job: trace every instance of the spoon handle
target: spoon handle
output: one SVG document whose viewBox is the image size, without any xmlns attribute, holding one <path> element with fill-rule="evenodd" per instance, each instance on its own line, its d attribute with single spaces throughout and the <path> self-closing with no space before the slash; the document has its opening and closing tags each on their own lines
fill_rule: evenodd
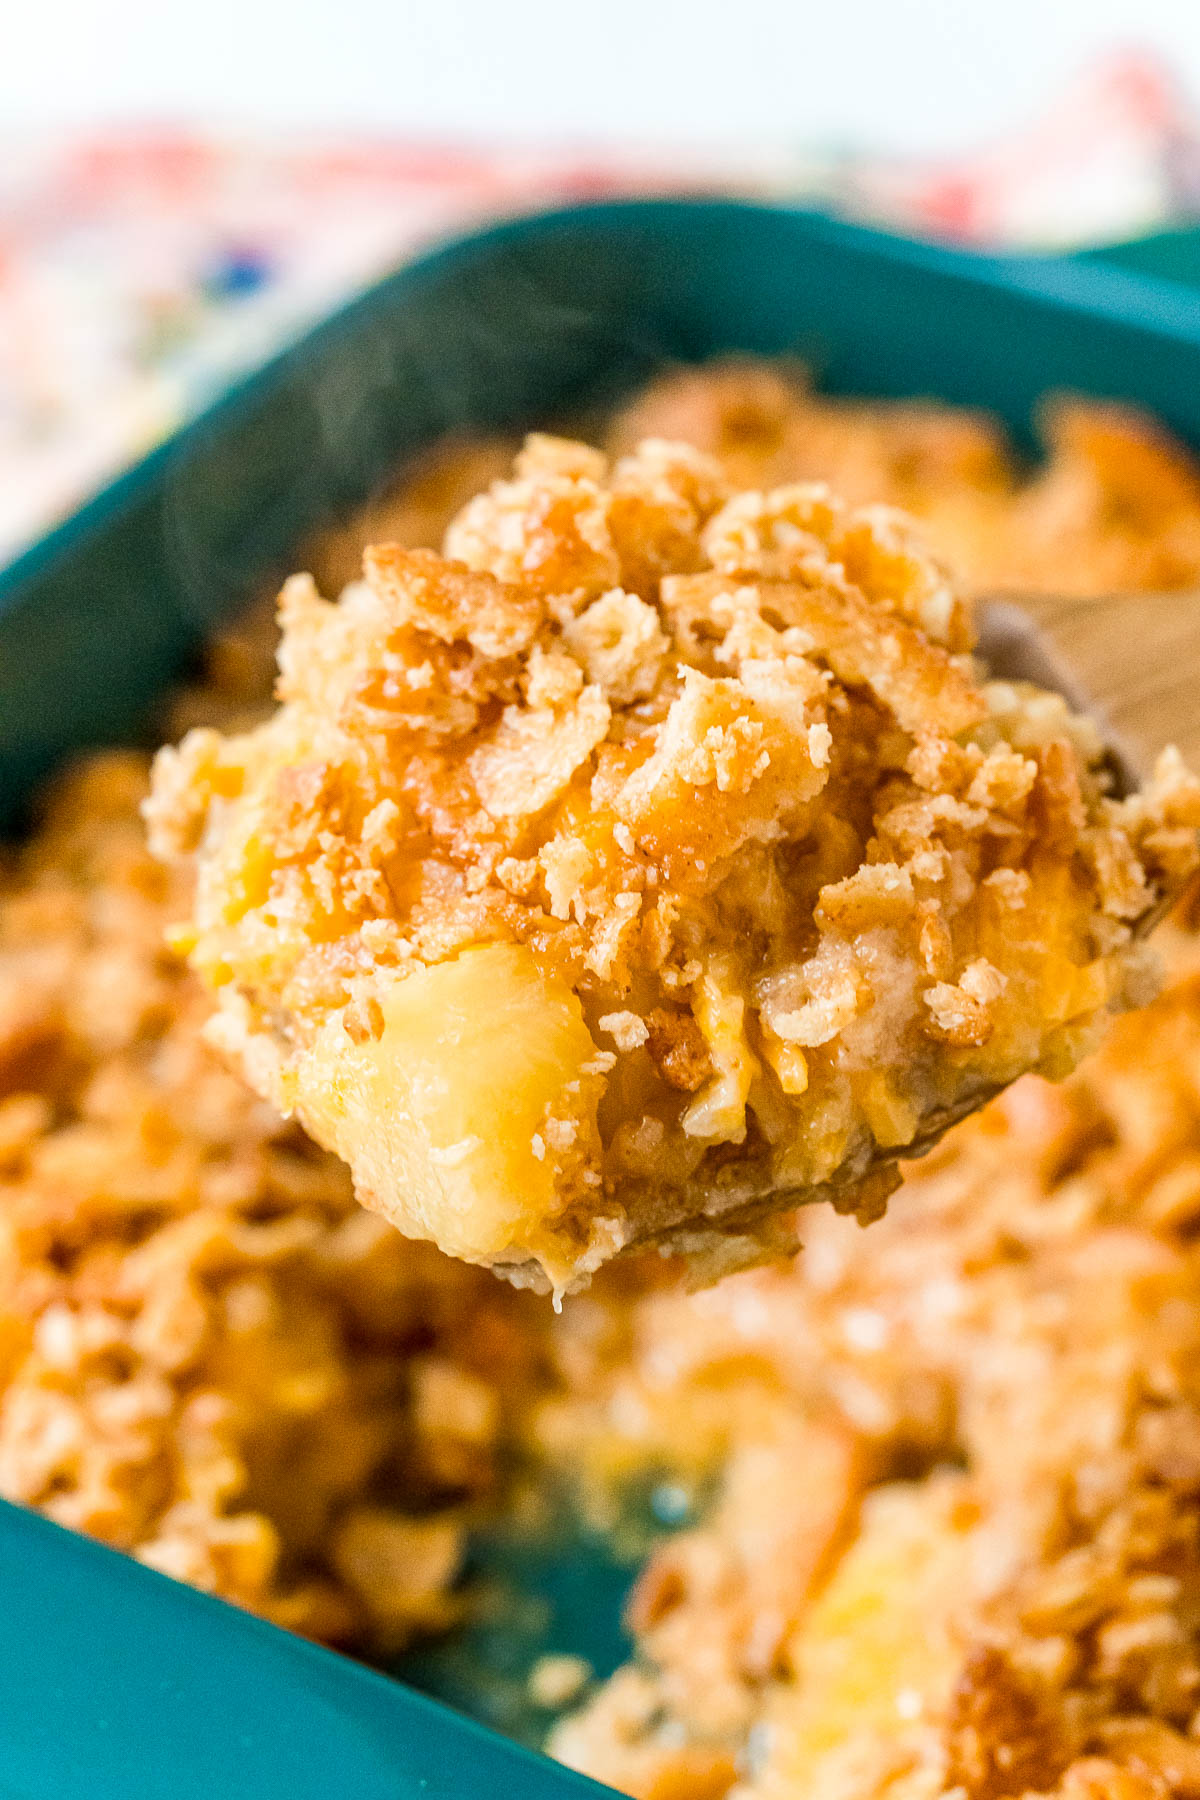
<svg viewBox="0 0 1200 1800">
<path fill-rule="evenodd" d="M 1115 594 L 1087 597 L 1029 594 L 1015 596 L 1051 649 L 1063 661 L 1088 697 L 1089 708 L 1111 737 L 1127 748 L 1137 766 L 1147 770 L 1162 747 L 1173 742 L 1194 767 L 1200 760 L 1200 591 L 1185 590 L 1162 593 Z"/>
</svg>

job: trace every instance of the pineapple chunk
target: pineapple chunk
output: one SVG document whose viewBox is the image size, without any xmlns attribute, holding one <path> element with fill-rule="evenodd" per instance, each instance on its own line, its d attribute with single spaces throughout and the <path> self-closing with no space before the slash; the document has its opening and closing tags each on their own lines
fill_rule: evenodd
<svg viewBox="0 0 1200 1800">
<path fill-rule="evenodd" d="M 409 1235 L 430 1240 L 464 1260 L 488 1263 L 537 1257 L 554 1280 L 552 1238 L 573 1198 L 571 1171 L 585 1171 L 594 1157 L 601 1064 L 577 999 L 566 985 L 541 973 L 531 952 L 522 946 L 495 944 L 468 949 L 452 961 L 427 967 L 395 982 L 381 998 L 382 1030 L 354 1044 L 337 1016 L 326 1021 L 313 1044 L 288 1068 L 282 1097 L 314 1136 L 349 1162 L 360 1199 L 377 1208 Z"/>
<path fill-rule="evenodd" d="M 944 1708 L 960 1663 L 960 1652 L 942 1621 L 953 1614 L 955 1598 L 969 1591 L 974 1511 L 964 1495 L 965 1478 L 950 1476 L 932 1483 L 894 1483 L 876 1490 L 865 1501 L 860 1534 L 797 1630 L 790 1649 L 793 1679 L 778 1691 L 772 1716 L 771 1755 L 758 1791 L 774 1800 L 797 1795 L 841 1792 L 833 1767 L 847 1757 L 869 1760 L 876 1745 L 885 1758 L 907 1731 Z"/>
</svg>

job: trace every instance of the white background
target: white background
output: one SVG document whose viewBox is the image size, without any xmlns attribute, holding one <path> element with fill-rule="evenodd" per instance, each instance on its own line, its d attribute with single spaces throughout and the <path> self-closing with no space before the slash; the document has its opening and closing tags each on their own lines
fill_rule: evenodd
<svg viewBox="0 0 1200 1800">
<path fill-rule="evenodd" d="M 1200 96 L 1200 0 L 684 0 L 226 0 L 0 0 L 0 126 L 119 119 L 371 127 L 443 136 L 839 144 L 920 151 L 977 145 L 1031 117 L 1096 54 L 1122 46 L 1157 50 L 1173 62 L 1188 89 Z"/>
</svg>

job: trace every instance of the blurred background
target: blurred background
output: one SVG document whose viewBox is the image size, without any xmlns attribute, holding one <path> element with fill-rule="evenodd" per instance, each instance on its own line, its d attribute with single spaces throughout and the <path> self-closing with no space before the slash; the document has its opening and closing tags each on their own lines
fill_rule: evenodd
<svg viewBox="0 0 1200 1800">
<path fill-rule="evenodd" d="M 8 12 L 0 95 L 0 562 L 311 319 L 418 248 L 460 226 L 541 204 L 619 192 L 726 191 L 811 203 L 909 231 L 1008 249 L 1058 248 L 1128 236 L 1200 216 L 1200 3 L 1196 0 L 797 0 L 611 0 L 597 9 L 551 0 L 208 0 L 44 0 Z"/>
<path fill-rule="evenodd" d="M 950 151 L 1011 128 L 1043 104 L 1089 60 L 1121 46 L 1158 54 L 1182 79 L 1200 87 L 1200 10 L 1193 0 L 766 0 L 693 0 L 610 0 L 594 9 L 562 0 L 212 0 L 194 8 L 157 0 L 44 0 L 9 18 L 0 84 L 0 107 L 10 120 L 28 123 L 145 119 L 360 128 L 484 139 L 494 135 L 538 141 L 550 136 L 733 144 L 810 141 L 913 152 Z"/>
</svg>

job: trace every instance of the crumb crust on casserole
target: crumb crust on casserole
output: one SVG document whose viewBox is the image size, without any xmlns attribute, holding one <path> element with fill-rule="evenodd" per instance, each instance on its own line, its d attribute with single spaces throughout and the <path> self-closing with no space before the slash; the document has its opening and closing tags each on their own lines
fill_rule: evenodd
<svg viewBox="0 0 1200 1800">
<path fill-rule="evenodd" d="M 709 1518 L 653 1557 L 632 1607 L 639 1656 L 554 1743 L 560 1755 L 643 1800 L 778 1799 L 815 1788 L 839 1800 L 1044 1793 L 1062 1800 L 1184 1800 L 1196 1790 L 1200 1451 L 1200 992 L 1185 939 L 1171 947 L 1169 988 L 1060 1087 L 1027 1079 L 910 1173 L 891 1215 L 864 1234 L 817 1208 L 802 1217 L 803 1256 L 690 1296 L 658 1259 L 613 1266 L 557 1320 L 481 1272 L 441 1257 L 355 1206 L 344 1168 L 257 1100 L 198 1037 L 210 1002 L 162 937 L 189 897 L 146 853 L 136 812 L 147 782 L 143 757 L 96 757 L 48 797 L 42 828 L 3 864 L 0 914 L 0 1493 L 280 1623 L 372 1655 L 455 1620 L 465 1602 L 456 1582 L 467 1521 L 497 1504 L 503 1466 L 524 1445 L 604 1495 L 644 1469 L 665 1474 L 677 1494 L 719 1485 Z M 1124 585 L 1158 585 L 1181 564 L 1185 495 L 1160 481 L 1131 512 L 1112 446 L 1088 473 L 1063 560 L 1097 591 L 1109 583 L 1119 539 Z M 978 476 L 953 450 L 965 421 L 948 408 L 921 414 L 922 463 L 896 407 L 843 409 L 843 438 L 873 464 L 868 490 L 914 508 L 914 480 L 965 511 Z M 174 724 L 244 728 L 268 702 L 275 643 L 266 611 L 254 628 L 222 634 L 210 650 L 208 684 L 178 698 Z M 464 481 L 456 450 L 365 535 L 436 543 L 447 514 L 480 485 L 477 449 Z M 739 421 L 740 456 L 751 454 L 754 399 L 776 370 L 714 376 L 709 415 Z M 1030 542 L 1021 510 L 1009 505 L 992 543 L 1055 586 L 1054 540 Z M 954 1572 L 965 1545 L 1000 1547 L 990 1593 Z M 845 469 L 741 464 L 741 485 L 845 473 Z M 873 1694 L 865 1706 L 829 1648 L 832 1624 Z M 696 1074 L 695 1046 L 663 1038 L 686 1082 Z M 901 1668 L 892 1655 L 929 1642 L 930 1659 Z"/>
<path fill-rule="evenodd" d="M 368 544 L 361 576 L 332 603 L 303 575 L 283 587 L 277 712 L 246 733 L 199 728 L 159 757 L 147 816 L 158 853 L 196 863 L 196 901 L 178 940 L 217 997 L 211 1035 L 267 1097 L 350 1163 L 360 1197 L 413 1236 L 561 1293 L 622 1248 L 655 1241 L 715 1273 L 778 1251 L 780 1208 L 817 1197 L 873 1218 L 898 1180 L 894 1164 L 1028 1068 L 1063 1074 L 1095 1038 L 1099 1020 L 1147 991 L 1137 929 L 1195 866 L 1200 787 L 1169 752 L 1141 795 L 1113 798 L 1097 733 L 1052 692 L 995 679 L 973 658 L 972 608 L 904 516 L 883 506 L 851 507 L 814 482 L 735 492 L 717 458 L 656 437 L 614 461 L 584 444 L 542 435 L 448 523 L 443 552 Z"/>
</svg>

